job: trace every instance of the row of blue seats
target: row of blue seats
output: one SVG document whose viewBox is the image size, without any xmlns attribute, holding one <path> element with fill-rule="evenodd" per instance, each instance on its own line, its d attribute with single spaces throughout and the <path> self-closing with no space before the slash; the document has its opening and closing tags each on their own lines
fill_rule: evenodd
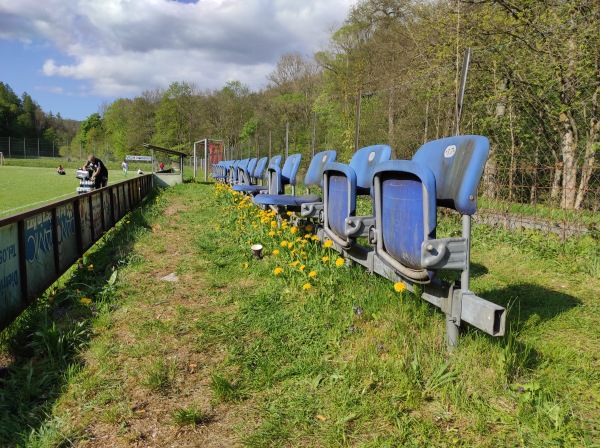
<svg viewBox="0 0 600 448">
<path fill-rule="evenodd" d="M 336 162 L 336 152 L 332 150 L 320 152 L 313 157 L 305 176 L 306 195 L 295 195 L 296 178 L 301 158 L 300 154 L 290 155 L 280 169 L 281 158 L 271 161 L 265 174 L 257 172 L 259 160 L 253 166 L 250 159 L 222 164 L 229 164 L 217 178 L 234 184 L 232 189 L 254 195 L 253 203 L 265 208 L 269 207 L 282 214 L 289 211 L 299 212 L 302 219 L 315 221 L 320 239 L 331 239 L 336 249 L 347 257 L 388 278 L 403 281 L 408 285 L 419 284 L 430 285 L 431 294 L 424 292 L 424 298 L 438 306 L 449 316 L 452 325 L 458 326 L 463 319 L 493 335 L 503 335 L 505 318 L 504 309 L 475 296 L 469 290 L 470 260 L 470 216 L 476 212 L 476 193 L 489 152 L 489 140 L 483 136 L 465 135 L 436 140 L 424 144 L 410 160 L 391 160 L 391 148 L 386 145 L 375 145 L 359 149 L 347 164 Z M 441 238 L 436 235 L 438 206 L 453 209 L 463 216 L 462 236 Z M 462 272 L 461 281 L 454 285 L 447 285 L 435 278 L 439 269 L 458 270 Z M 372 212 L 367 216 L 356 216 L 357 197 L 371 198 Z M 252 182 L 267 176 L 267 186 L 258 186 Z M 372 249 L 358 244 L 357 238 L 366 238 Z M 292 185 L 292 194 L 284 194 L 286 185 Z M 308 191 L 316 187 L 322 191 L 322 196 Z"/>
</svg>

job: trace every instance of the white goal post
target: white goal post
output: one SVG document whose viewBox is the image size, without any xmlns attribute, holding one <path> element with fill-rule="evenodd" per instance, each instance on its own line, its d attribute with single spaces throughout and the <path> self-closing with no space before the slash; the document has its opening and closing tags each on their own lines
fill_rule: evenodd
<svg viewBox="0 0 600 448">
<path fill-rule="evenodd" d="M 4 159 L 3 152 L 0 152 L 0 166 L 2 166 L 4 162 Z"/>
</svg>

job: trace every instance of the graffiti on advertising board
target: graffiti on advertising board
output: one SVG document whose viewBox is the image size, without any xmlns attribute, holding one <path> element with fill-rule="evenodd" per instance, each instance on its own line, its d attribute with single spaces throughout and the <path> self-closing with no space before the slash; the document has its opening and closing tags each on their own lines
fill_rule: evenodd
<svg viewBox="0 0 600 448">
<path fill-rule="evenodd" d="M 70 203 L 57 207 L 56 211 L 57 221 L 57 231 L 58 249 L 60 269 L 63 271 L 67 269 L 78 257 L 76 237 L 76 227 L 74 213 L 74 207 L 73 203 Z"/>
<path fill-rule="evenodd" d="M 20 308 L 21 298 L 21 290 L 19 270 L 19 253 L 17 224 L 15 223 L 4 227 L 0 228 L 0 312 L 1 316 L 14 314 Z"/>
<path fill-rule="evenodd" d="M 47 211 L 28 218 L 24 220 L 25 238 L 25 248 L 27 276 L 28 294 L 34 297 L 39 292 L 45 289 L 46 285 L 55 277 L 56 272 L 54 254 L 52 214 Z"/>
</svg>

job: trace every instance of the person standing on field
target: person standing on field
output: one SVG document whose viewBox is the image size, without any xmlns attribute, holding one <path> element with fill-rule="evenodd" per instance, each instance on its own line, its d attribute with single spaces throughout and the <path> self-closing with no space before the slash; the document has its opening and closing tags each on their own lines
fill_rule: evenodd
<svg viewBox="0 0 600 448">
<path fill-rule="evenodd" d="M 91 179 L 95 181 L 95 188 L 107 187 L 108 175 L 108 171 L 106 167 L 102 161 L 93 155 L 89 155 L 87 160 L 86 168 L 90 168 L 92 171 Z"/>
<path fill-rule="evenodd" d="M 128 167 L 128 163 L 125 159 L 122 163 L 122 167 L 124 175 L 125 176 L 127 176 Z"/>
</svg>

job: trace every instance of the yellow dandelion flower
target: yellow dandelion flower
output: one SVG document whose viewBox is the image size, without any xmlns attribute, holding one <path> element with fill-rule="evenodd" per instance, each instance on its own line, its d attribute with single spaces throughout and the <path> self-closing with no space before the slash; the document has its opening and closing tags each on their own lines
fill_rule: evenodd
<svg viewBox="0 0 600 448">
<path fill-rule="evenodd" d="M 287 244 L 287 248 L 290 249 L 293 247 L 293 242 L 288 242 Z"/>
<path fill-rule="evenodd" d="M 305 269 L 305 265 L 301 265 L 299 268 L 300 272 L 303 272 Z"/>
<path fill-rule="evenodd" d="M 402 282 L 398 282 L 394 284 L 394 288 L 396 292 L 402 292 L 406 289 L 406 285 Z"/>
<path fill-rule="evenodd" d="M 313 286 L 309 283 L 305 283 L 302 288 L 304 289 L 302 290 L 307 290 L 311 288 Z"/>
<path fill-rule="evenodd" d="M 275 236 L 275 231 L 271 231 L 267 234 L 272 237 Z"/>
<path fill-rule="evenodd" d="M 52 293 L 52 295 L 56 295 L 56 290 L 53 290 Z"/>
<path fill-rule="evenodd" d="M 327 262 L 331 259 L 330 258 L 329 256 L 325 256 L 323 257 L 322 258 L 322 262 Z"/>
<path fill-rule="evenodd" d="M 280 245 L 283 247 L 287 247 L 288 246 L 288 242 L 286 240 L 282 240 L 284 241 L 281 241 Z"/>
<path fill-rule="evenodd" d="M 343 266 L 345 262 L 344 258 L 338 257 L 340 258 L 337 258 L 335 263 L 337 267 L 339 267 Z"/>
<path fill-rule="evenodd" d="M 323 245 L 326 248 L 330 248 L 333 244 L 332 240 L 326 240 Z"/>
<path fill-rule="evenodd" d="M 311 234 L 307 233 L 304 235 L 304 239 L 309 239 L 311 238 Z"/>
<path fill-rule="evenodd" d="M 320 238 L 316 235 L 312 235 L 311 239 L 314 241 L 318 241 L 319 239 Z"/>
<path fill-rule="evenodd" d="M 309 277 L 313 278 L 317 276 L 317 272 L 315 271 L 310 271 L 308 275 Z"/>
<path fill-rule="evenodd" d="M 297 260 L 289 264 L 292 266 L 295 267 L 298 265 L 299 265 L 300 261 Z"/>
<path fill-rule="evenodd" d="M 94 267 L 93 264 L 90 264 L 87 268 L 88 271 L 93 271 Z"/>
<path fill-rule="evenodd" d="M 287 215 L 290 216 L 292 216 L 292 212 L 291 211 L 287 211 Z"/>
<path fill-rule="evenodd" d="M 274 272 L 274 275 L 279 275 L 284 272 L 284 269 L 280 267 L 276 267 L 278 268 L 275 268 L 273 272 Z"/>
<path fill-rule="evenodd" d="M 280 251 L 276 249 L 272 251 L 273 256 L 274 255 L 278 255 L 280 252 Z"/>
<path fill-rule="evenodd" d="M 290 229 L 290 231 L 292 234 L 296 234 L 298 230 L 299 229 L 295 226 L 293 226 Z"/>
<path fill-rule="evenodd" d="M 276 221 L 272 220 L 270 223 L 271 228 L 276 228 L 277 226 L 277 225 Z"/>
<path fill-rule="evenodd" d="M 249 263 L 245 262 L 247 263 L 244 263 L 244 269 L 247 269 L 249 267 Z"/>
<path fill-rule="evenodd" d="M 89 298 L 84 297 L 80 299 L 80 302 L 85 305 L 88 305 L 92 303 L 92 300 Z"/>
</svg>

